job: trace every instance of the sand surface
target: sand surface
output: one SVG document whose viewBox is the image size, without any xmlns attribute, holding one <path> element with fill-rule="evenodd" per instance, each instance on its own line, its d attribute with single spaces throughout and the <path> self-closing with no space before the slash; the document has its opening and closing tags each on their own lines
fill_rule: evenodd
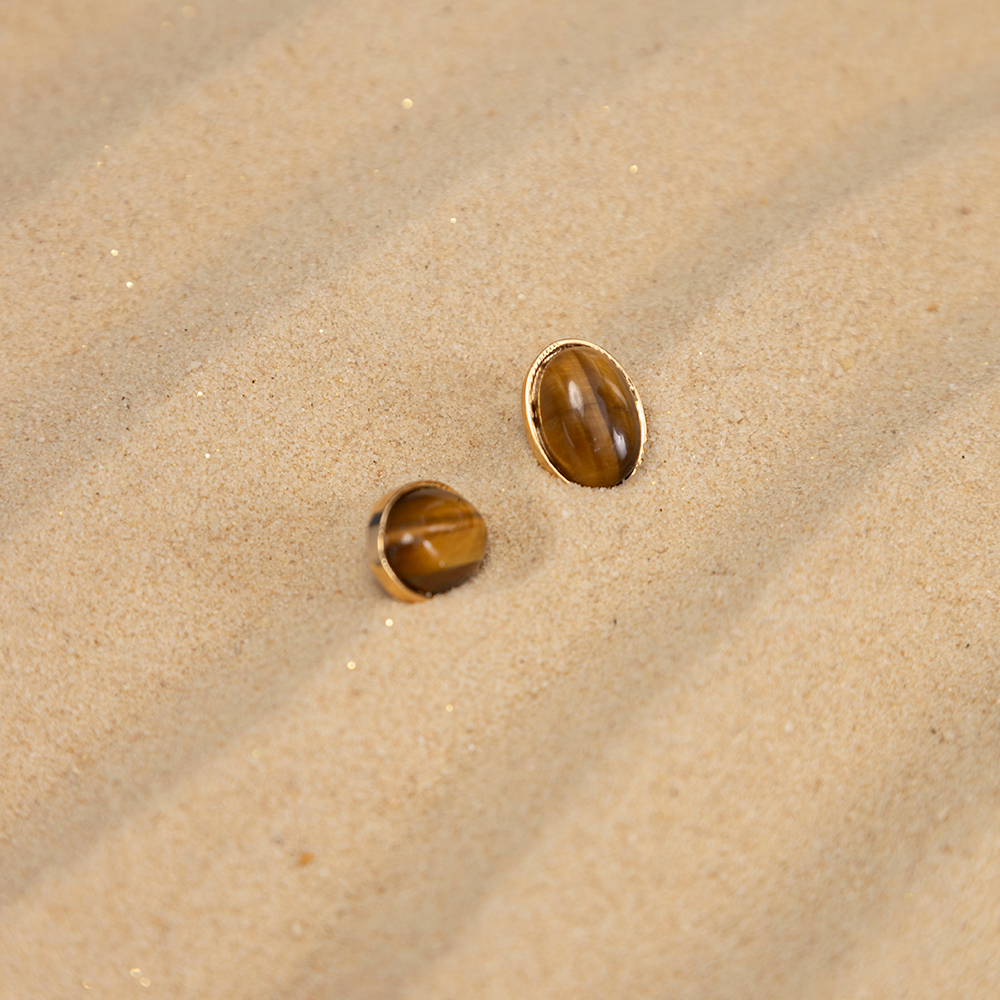
<svg viewBox="0 0 1000 1000">
<path fill-rule="evenodd" d="M 144 997 L 226 1000 L 523 1000 L 993 998 L 1000 995 L 1000 312 L 1000 8 L 995 0 L 623 0 L 360 3 L 296 0 L 5 0 L 0 22 L 0 998 Z M 644 398 L 650 437 L 640 472 L 610 492 L 563 485 L 538 468 L 520 425 L 523 372 L 548 342 L 575 335 L 598 342 L 622 360 Z M 361 561 L 366 512 L 386 489 L 420 477 L 446 481 L 482 510 L 491 533 L 486 564 L 474 582 L 420 606 L 392 602 Z"/>
</svg>

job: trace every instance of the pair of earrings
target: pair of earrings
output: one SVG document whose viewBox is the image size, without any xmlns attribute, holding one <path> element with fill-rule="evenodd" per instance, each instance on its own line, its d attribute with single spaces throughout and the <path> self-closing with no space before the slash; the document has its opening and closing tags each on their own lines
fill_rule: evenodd
<svg viewBox="0 0 1000 1000">
<path fill-rule="evenodd" d="M 564 340 L 551 344 L 535 359 L 524 379 L 521 411 L 530 445 L 541 466 L 563 481 L 590 487 L 614 487 L 630 477 L 641 463 L 646 437 L 645 415 L 639 396 L 624 368 L 607 351 L 585 340 Z M 423 601 L 463 583 L 475 574 L 484 556 L 487 542 L 486 523 L 474 506 L 441 482 L 420 480 L 390 491 L 373 507 L 368 524 L 367 561 L 377 580 L 392 597 L 409 602 Z"/>
</svg>

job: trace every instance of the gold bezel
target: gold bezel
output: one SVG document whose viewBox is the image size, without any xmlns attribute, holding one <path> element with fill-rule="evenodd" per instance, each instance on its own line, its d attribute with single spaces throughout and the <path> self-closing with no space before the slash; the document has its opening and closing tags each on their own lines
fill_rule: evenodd
<svg viewBox="0 0 1000 1000">
<path fill-rule="evenodd" d="M 524 381 L 522 395 L 522 416 L 529 443 L 540 465 L 557 478 L 565 482 L 579 485 L 561 473 L 551 461 L 541 441 L 538 411 L 538 391 L 541 370 L 549 359 L 561 350 L 571 347 L 586 347 L 597 351 L 613 364 L 622 375 L 635 403 L 640 423 L 641 438 L 639 454 L 631 471 L 621 482 L 625 482 L 633 475 L 642 463 L 646 440 L 646 421 L 641 399 L 628 373 L 616 358 L 600 346 L 584 340 L 568 339 L 552 343 L 541 352 L 529 368 Z"/>
<path fill-rule="evenodd" d="M 404 496 L 416 489 L 426 487 L 435 487 L 456 494 L 454 489 L 439 481 L 422 480 L 409 483 L 387 492 L 373 507 L 369 516 L 366 543 L 366 562 L 383 589 L 391 596 L 401 601 L 415 603 L 430 600 L 432 595 L 413 590 L 396 575 L 385 555 L 385 535 L 388 518 L 393 505 Z"/>
</svg>

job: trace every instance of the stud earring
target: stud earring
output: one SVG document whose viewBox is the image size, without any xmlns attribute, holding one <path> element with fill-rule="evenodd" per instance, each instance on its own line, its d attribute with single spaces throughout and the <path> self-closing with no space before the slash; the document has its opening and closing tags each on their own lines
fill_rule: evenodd
<svg viewBox="0 0 1000 1000">
<path fill-rule="evenodd" d="M 366 560 L 375 577 L 388 594 L 405 602 L 421 602 L 467 581 L 478 570 L 486 549 L 487 533 L 485 522 L 480 513 L 467 501 L 446 485 L 433 481 L 417 481 L 390 491 L 381 498 L 371 511 L 367 532 Z"/>
<path fill-rule="evenodd" d="M 641 464 L 646 437 L 645 415 L 639 395 L 625 370 L 611 354 L 594 344 L 579 339 L 554 342 L 539 355 L 528 370 L 523 387 L 522 411 L 525 429 L 534 454 L 543 468 L 564 481 L 591 487 L 613 487 L 628 479 Z"/>
</svg>

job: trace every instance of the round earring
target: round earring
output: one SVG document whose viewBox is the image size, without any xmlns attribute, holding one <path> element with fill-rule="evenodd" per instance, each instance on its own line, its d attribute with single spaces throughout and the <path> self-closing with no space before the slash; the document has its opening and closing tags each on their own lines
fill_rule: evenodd
<svg viewBox="0 0 1000 1000">
<path fill-rule="evenodd" d="M 478 570 L 486 549 L 487 533 L 485 522 L 480 513 L 467 501 L 443 483 L 432 481 L 416 481 L 390 491 L 383 496 L 373 508 L 369 518 L 366 549 L 366 560 L 375 577 L 388 594 L 402 601 L 419 603 L 465 582 Z"/>
<path fill-rule="evenodd" d="M 611 354 L 594 344 L 580 340 L 565 340 L 552 343 L 536 359 L 528 370 L 523 387 L 522 411 L 525 429 L 534 454 L 543 468 L 564 481 L 590 487 L 613 487 L 628 479 L 641 464 L 646 437 L 646 424 L 641 400 L 628 374 Z"/>
</svg>

